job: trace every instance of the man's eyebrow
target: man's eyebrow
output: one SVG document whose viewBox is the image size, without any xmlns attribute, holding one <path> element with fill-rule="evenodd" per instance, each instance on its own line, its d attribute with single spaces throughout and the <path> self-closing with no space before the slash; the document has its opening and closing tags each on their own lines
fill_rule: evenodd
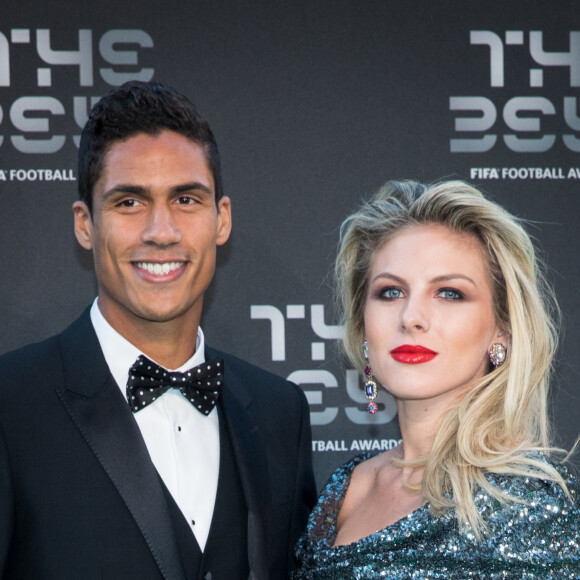
<svg viewBox="0 0 580 580">
<path fill-rule="evenodd" d="M 120 183 L 113 186 L 102 195 L 104 200 L 116 194 L 122 193 L 144 196 L 148 196 L 150 193 L 149 189 L 143 186 Z M 187 182 L 189 183 L 180 184 L 171 188 L 172 194 L 180 194 L 194 191 L 201 192 L 210 196 L 214 196 L 214 190 L 202 183 L 198 182 Z"/>
<path fill-rule="evenodd" d="M 202 183 L 198 182 L 191 182 L 187 183 L 178 185 L 171 188 L 172 192 L 177 193 L 185 193 L 191 191 L 200 191 L 212 196 L 214 195 L 214 190 Z"/>
</svg>

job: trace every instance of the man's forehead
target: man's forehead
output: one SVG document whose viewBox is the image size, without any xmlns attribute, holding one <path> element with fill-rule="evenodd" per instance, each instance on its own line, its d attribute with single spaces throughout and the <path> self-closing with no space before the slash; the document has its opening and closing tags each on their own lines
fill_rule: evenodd
<svg viewBox="0 0 580 580">
<path fill-rule="evenodd" d="M 199 154 L 200 152 L 206 159 L 208 158 L 207 147 L 192 139 L 180 133 L 167 129 L 152 133 L 144 131 L 132 134 L 122 139 L 114 140 L 107 145 L 103 153 L 104 164 L 108 157 L 113 155 L 129 151 L 133 153 L 157 148 L 160 146 L 186 148 Z"/>
<path fill-rule="evenodd" d="M 183 181 L 200 180 L 214 191 L 215 187 L 213 175 L 206 153 L 206 149 L 196 142 L 180 134 L 170 131 L 165 131 L 155 134 L 139 133 L 126 139 L 117 141 L 111 144 L 103 156 L 103 161 L 98 181 L 106 181 L 110 178 L 141 179 L 151 179 L 157 177 L 173 178 L 178 182 Z"/>
</svg>

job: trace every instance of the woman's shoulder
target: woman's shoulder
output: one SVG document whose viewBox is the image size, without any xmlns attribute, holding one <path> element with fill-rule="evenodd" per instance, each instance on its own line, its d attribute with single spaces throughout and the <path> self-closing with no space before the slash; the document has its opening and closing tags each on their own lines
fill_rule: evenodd
<svg viewBox="0 0 580 580">
<path fill-rule="evenodd" d="M 502 494 L 506 499 L 505 504 L 487 494 L 485 489 L 481 489 L 476 496 L 476 504 L 482 512 L 492 533 L 502 533 L 506 530 L 520 529 L 530 539 L 537 533 L 541 534 L 544 541 L 546 533 L 556 538 L 571 534 L 576 538 L 579 532 L 580 512 L 580 491 L 578 479 L 573 475 L 567 466 L 540 452 L 534 452 L 526 455 L 535 462 L 530 475 L 503 473 L 489 473 L 487 478 L 491 485 L 501 490 Z M 549 479 L 541 465 L 551 468 L 561 477 L 561 481 Z"/>
<path fill-rule="evenodd" d="M 319 502 L 327 498 L 331 498 L 335 500 L 343 500 L 349 485 L 353 472 L 359 466 L 376 456 L 376 454 L 366 452 L 358 455 L 352 458 L 337 468 L 331 475 L 324 486 L 320 495 Z"/>
<path fill-rule="evenodd" d="M 322 541 L 327 542 L 336 535 L 336 520 L 349 486 L 354 469 L 376 455 L 371 453 L 363 453 L 352 458 L 340 466 L 332 473 L 323 487 L 317 502 L 310 516 L 304 540 L 315 543 Z"/>
<path fill-rule="evenodd" d="M 544 497 L 562 498 L 567 502 L 577 506 L 580 499 L 579 481 L 567 465 L 540 451 L 526 453 L 524 466 L 529 470 L 529 474 L 511 473 L 498 473 L 488 472 L 487 479 L 493 485 L 499 488 L 506 494 L 525 502 L 529 499 Z M 547 476 L 550 472 L 561 477 L 561 481 L 555 480 Z M 560 484 L 565 483 L 566 489 Z"/>
</svg>

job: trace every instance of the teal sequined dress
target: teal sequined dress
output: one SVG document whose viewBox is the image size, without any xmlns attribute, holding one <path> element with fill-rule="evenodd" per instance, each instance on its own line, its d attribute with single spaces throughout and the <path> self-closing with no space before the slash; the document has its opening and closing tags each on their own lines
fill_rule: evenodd
<svg viewBox="0 0 580 580">
<path fill-rule="evenodd" d="M 310 517 L 306 531 L 297 544 L 298 569 L 291 578 L 295 580 L 398 579 L 490 579 L 580 579 L 580 506 L 577 480 L 562 466 L 557 467 L 569 486 L 573 499 L 572 503 L 557 484 L 533 478 L 489 475 L 489 481 L 509 494 L 525 500 L 526 504 L 501 505 L 482 491 L 476 494 L 475 503 L 490 529 L 479 544 L 469 529 L 460 528 L 452 510 L 436 518 L 426 505 L 390 526 L 348 545 L 333 547 L 336 531 L 336 518 L 347 490 L 353 469 L 371 456 L 366 454 L 355 458 L 338 469 L 331 477 Z"/>
</svg>

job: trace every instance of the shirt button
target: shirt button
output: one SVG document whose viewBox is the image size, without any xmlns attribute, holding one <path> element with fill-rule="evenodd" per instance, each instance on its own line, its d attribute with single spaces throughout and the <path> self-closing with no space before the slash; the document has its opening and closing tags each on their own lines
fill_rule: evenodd
<svg viewBox="0 0 580 580">
<path fill-rule="evenodd" d="M 181 426 L 178 425 L 176 428 L 177 431 L 180 432 L 181 432 L 182 429 Z"/>
</svg>

